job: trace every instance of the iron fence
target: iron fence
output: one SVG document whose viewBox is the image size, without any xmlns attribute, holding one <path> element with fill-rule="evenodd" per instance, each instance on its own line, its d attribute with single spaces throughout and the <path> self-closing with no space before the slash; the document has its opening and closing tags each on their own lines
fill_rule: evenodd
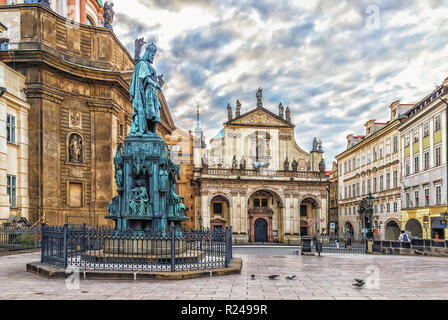
<svg viewBox="0 0 448 320">
<path fill-rule="evenodd" d="M 15 254 L 38 251 L 41 246 L 41 232 L 40 228 L 36 227 L 0 227 L 0 255 L 4 255 Z"/>
<path fill-rule="evenodd" d="M 232 236 L 230 226 L 223 230 L 177 230 L 171 227 L 167 235 L 149 231 L 127 232 L 120 232 L 107 228 L 93 228 L 85 225 L 72 227 L 66 225 L 59 227 L 42 225 L 42 249 L 41 262 L 65 268 L 74 267 L 84 270 L 117 270 L 140 271 L 177 271 L 211 269 L 229 267 L 232 256 Z"/>
<path fill-rule="evenodd" d="M 328 253 L 351 254 L 365 254 L 367 251 L 367 239 L 362 239 L 342 238 L 335 240 L 333 240 L 326 235 L 322 235 L 318 237 L 313 239 L 308 239 L 308 241 L 302 241 L 302 251 L 307 252 L 315 252 Z"/>
</svg>

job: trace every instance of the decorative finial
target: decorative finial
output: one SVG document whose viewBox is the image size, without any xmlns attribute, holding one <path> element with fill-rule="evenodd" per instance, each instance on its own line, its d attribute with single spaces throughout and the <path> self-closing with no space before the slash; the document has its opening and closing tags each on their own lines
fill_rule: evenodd
<svg viewBox="0 0 448 320">
<path fill-rule="evenodd" d="M 227 106 L 228 116 L 228 121 L 231 121 L 233 117 L 232 116 L 232 107 L 231 107 L 229 102 Z"/>
<path fill-rule="evenodd" d="M 239 117 L 241 113 L 241 104 L 239 100 L 237 100 L 236 105 L 236 117 Z"/>
<path fill-rule="evenodd" d="M 286 121 L 291 122 L 291 118 L 289 106 L 286 108 L 285 114 L 286 116 Z"/>
<path fill-rule="evenodd" d="M 284 106 L 283 108 L 282 103 L 280 103 L 278 107 L 279 109 L 279 116 L 282 118 L 284 118 Z"/>
</svg>

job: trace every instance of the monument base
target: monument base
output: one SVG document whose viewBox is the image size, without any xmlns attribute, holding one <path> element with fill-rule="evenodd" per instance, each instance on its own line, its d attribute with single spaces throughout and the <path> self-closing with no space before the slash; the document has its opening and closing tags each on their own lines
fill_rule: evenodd
<svg viewBox="0 0 448 320">
<path fill-rule="evenodd" d="M 124 254 L 147 255 L 171 255 L 171 239 L 149 240 L 127 239 L 106 239 L 103 249 L 104 253 L 111 254 Z M 186 250 L 187 244 L 184 240 L 175 240 L 175 254 L 180 254 Z"/>
</svg>

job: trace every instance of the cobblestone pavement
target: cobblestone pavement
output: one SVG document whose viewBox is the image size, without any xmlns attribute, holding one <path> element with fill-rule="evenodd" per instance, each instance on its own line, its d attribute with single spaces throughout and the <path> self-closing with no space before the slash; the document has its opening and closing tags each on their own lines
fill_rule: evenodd
<svg viewBox="0 0 448 320">
<path fill-rule="evenodd" d="M 448 299 L 448 279 L 447 258 L 398 256 L 344 255 L 326 255 L 321 257 L 297 256 L 234 254 L 243 259 L 242 274 L 228 276 L 177 281 L 98 281 L 88 280 L 80 281 L 79 289 L 68 289 L 64 280 L 51 280 L 26 272 L 25 263 L 40 260 L 40 253 L 25 254 L 0 257 L 0 299 L 161 299 L 165 300 L 178 299 L 233 299 L 237 300 L 254 299 L 298 299 L 302 300 L 317 299 L 426 299 Z M 352 286 L 353 278 L 366 278 L 373 275 L 368 270 L 379 270 L 379 288 L 356 288 Z M 279 274 L 278 280 L 267 279 L 270 274 Z M 298 277 L 294 280 L 286 280 L 286 276 L 293 274 Z M 251 274 L 255 274 L 255 280 L 251 279 Z"/>
</svg>

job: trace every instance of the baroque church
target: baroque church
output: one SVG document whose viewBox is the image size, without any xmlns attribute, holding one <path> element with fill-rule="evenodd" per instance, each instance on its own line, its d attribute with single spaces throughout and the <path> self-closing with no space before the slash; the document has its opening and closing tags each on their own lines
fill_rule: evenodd
<svg viewBox="0 0 448 320">
<path fill-rule="evenodd" d="M 285 110 L 281 102 L 278 107 L 278 115 L 263 107 L 261 87 L 256 94 L 257 102 L 256 107 L 241 115 L 241 103 L 237 100 L 235 117 L 232 108 L 228 105 L 228 121 L 224 123 L 223 129 L 211 140 L 209 146 L 205 145 L 203 133 L 199 125 L 199 111 L 197 117 L 197 126 L 195 130 L 194 153 L 194 174 L 192 182 L 195 190 L 195 216 L 196 226 L 215 229 L 231 226 L 234 239 L 237 243 L 254 242 L 285 242 L 292 243 L 300 241 L 300 236 L 312 236 L 318 232 L 325 232 L 327 225 L 327 182 L 321 142 L 314 138 L 312 150 L 307 152 L 300 148 L 296 142 L 289 107 Z"/>
</svg>

